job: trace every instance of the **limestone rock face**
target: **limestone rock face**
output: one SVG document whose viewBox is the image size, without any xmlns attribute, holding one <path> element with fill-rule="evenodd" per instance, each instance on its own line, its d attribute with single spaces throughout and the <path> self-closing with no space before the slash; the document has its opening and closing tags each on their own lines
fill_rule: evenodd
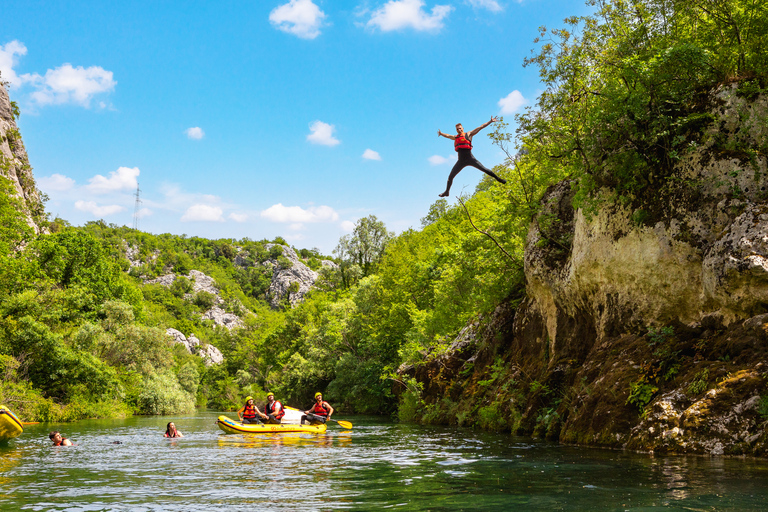
<svg viewBox="0 0 768 512">
<path fill-rule="evenodd" d="M 28 225 L 33 228 L 36 233 L 40 233 L 41 229 L 37 222 L 44 216 L 44 206 L 41 201 L 38 193 L 29 160 L 14 117 L 10 98 L 4 86 L 0 85 L 0 174 L 11 181 L 16 195 L 21 201 L 27 220 Z"/>
<path fill-rule="evenodd" d="M 229 313 L 217 306 L 214 306 L 204 313 L 202 317 L 204 319 L 212 320 L 217 325 L 223 326 L 230 330 L 237 327 L 241 327 L 244 325 L 242 319 L 238 316 L 232 313 Z"/>
<path fill-rule="evenodd" d="M 723 130 L 739 131 L 738 136 L 757 146 L 768 141 L 768 123 L 757 123 L 741 131 L 735 127 L 745 112 L 757 119 L 768 119 L 768 101 L 764 97 L 749 103 L 735 95 L 734 88 L 724 88 L 716 93 L 715 100 L 720 106 L 715 113 L 718 118 L 704 138 L 704 143 L 681 160 L 674 171 L 679 182 L 697 182 L 696 197 L 684 196 L 681 185 L 679 199 L 669 201 L 665 217 L 650 227 L 633 221 L 633 211 L 617 206 L 603 208 L 591 218 L 581 210 L 573 212 L 571 183 L 564 182 L 552 188 L 545 200 L 545 211 L 559 216 L 564 237 L 571 244 L 565 250 L 542 242 L 553 237 L 534 224 L 527 241 L 525 263 L 528 298 L 545 320 L 547 334 L 555 351 L 568 318 L 590 318 L 598 339 L 644 326 L 664 325 L 676 322 L 692 325 L 714 315 L 726 326 L 761 313 L 760 306 L 768 301 L 768 205 L 766 198 L 768 159 L 760 154 L 750 162 L 714 150 L 714 142 Z"/>
<path fill-rule="evenodd" d="M 241 327 L 245 324 L 238 315 L 224 311 L 221 307 L 225 302 L 221 297 L 214 279 L 199 271 L 192 269 L 187 277 L 192 283 L 193 293 L 184 295 L 187 300 L 191 300 L 199 292 L 206 292 L 211 294 L 214 298 L 214 305 L 202 315 L 202 319 L 212 320 L 216 325 L 231 329 Z M 151 280 L 145 280 L 143 284 L 159 284 L 166 287 L 171 287 L 177 278 L 177 274 L 167 274 Z"/>
<path fill-rule="evenodd" d="M 285 268 L 276 260 L 269 260 L 268 263 L 274 266 L 272 281 L 268 290 L 269 300 L 273 307 L 278 307 L 283 299 L 287 297 L 292 307 L 302 301 L 304 296 L 312 287 L 318 278 L 318 273 L 313 271 L 300 260 L 292 248 L 285 246 L 281 246 L 283 250 L 283 256 L 291 263 L 291 267 Z M 276 244 L 266 244 L 267 251 Z"/>
<path fill-rule="evenodd" d="M 589 386 L 589 393 L 577 391 L 570 410 L 558 410 L 565 420 L 558 431 L 561 441 L 622 447 L 646 451 L 689 452 L 711 454 L 766 453 L 764 421 L 757 412 L 764 389 L 765 366 L 768 362 L 768 340 L 765 311 L 768 307 L 768 155 L 724 151 L 723 147 L 764 147 L 768 142 L 768 99 L 764 96 L 748 101 L 737 96 L 735 86 L 726 86 L 712 95 L 714 121 L 707 129 L 699 144 L 678 161 L 666 186 L 659 186 L 660 196 L 646 200 L 642 208 L 655 209 L 652 224 L 641 220 L 647 212 L 607 200 L 592 214 L 572 208 L 574 183 L 566 181 L 550 188 L 544 199 L 541 219 L 557 218 L 555 225 L 536 220 L 529 234 L 525 251 L 526 299 L 516 313 L 513 344 L 516 361 L 530 357 L 526 371 L 552 383 L 575 385 L 580 381 Z M 649 328 L 674 326 L 672 338 L 651 337 Z"/>
<path fill-rule="evenodd" d="M 191 354 L 197 355 L 203 358 L 206 366 L 211 366 L 215 364 L 221 364 L 224 359 L 220 351 L 212 345 L 208 344 L 203 344 L 198 338 L 193 335 L 187 337 L 179 331 L 169 327 L 166 331 L 169 336 L 173 338 L 175 342 L 184 345 Z"/>
<path fill-rule="evenodd" d="M 678 389 L 658 398 L 648 410 L 640 423 L 632 430 L 625 447 L 640 450 L 651 450 L 655 452 L 691 452 L 712 455 L 722 455 L 726 453 L 747 453 L 760 439 L 764 445 L 766 434 L 760 427 L 763 422 L 758 413 L 761 398 L 757 391 L 762 378 L 757 371 L 748 370 L 738 372 L 706 392 L 702 398 L 693 401 Z"/>
</svg>

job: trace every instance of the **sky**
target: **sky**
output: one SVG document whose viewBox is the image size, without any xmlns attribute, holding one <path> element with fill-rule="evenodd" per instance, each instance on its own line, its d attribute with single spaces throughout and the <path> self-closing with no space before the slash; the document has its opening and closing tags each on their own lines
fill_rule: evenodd
<svg viewBox="0 0 768 512">
<path fill-rule="evenodd" d="M 395 233 L 418 227 L 444 188 L 455 158 L 452 141 L 437 136 L 437 130 L 453 134 L 459 121 L 469 130 L 501 115 L 514 131 L 514 115 L 534 105 L 542 87 L 536 67 L 523 68 L 523 59 L 535 50 L 539 27 L 562 28 L 564 18 L 589 12 L 584 3 L 559 0 L 315 0 L 129 1 L 3 0 L 0 29 L 0 74 L 21 110 L 19 126 L 39 188 L 48 196 L 47 211 L 76 225 L 99 219 L 157 234 L 261 240 L 281 236 L 297 248 L 316 248 L 328 256 L 359 219 L 373 214 Z M 489 168 L 503 162 L 503 154 L 487 138 L 492 126 L 475 136 L 473 154 Z M 454 181 L 450 197 L 473 192 L 484 173 L 466 167 Z"/>
</svg>

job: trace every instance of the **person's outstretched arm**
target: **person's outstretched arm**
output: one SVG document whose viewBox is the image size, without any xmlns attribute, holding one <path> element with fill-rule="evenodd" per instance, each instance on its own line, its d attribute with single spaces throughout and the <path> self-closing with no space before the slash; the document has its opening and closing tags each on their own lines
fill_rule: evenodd
<svg viewBox="0 0 768 512">
<path fill-rule="evenodd" d="M 441 132 L 439 129 L 438 131 L 438 136 L 442 136 L 452 140 L 454 140 L 457 138 L 453 135 L 448 134 Z"/>
<path fill-rule="evenodd" d="M 491 117 L 490 121 L 489 121 L 482 125 L 469 132 L 468 136 L 471 137 L 473 136 L 491 124 L 499 120 L 497 119 L 499 118 Z"/>
</svg>

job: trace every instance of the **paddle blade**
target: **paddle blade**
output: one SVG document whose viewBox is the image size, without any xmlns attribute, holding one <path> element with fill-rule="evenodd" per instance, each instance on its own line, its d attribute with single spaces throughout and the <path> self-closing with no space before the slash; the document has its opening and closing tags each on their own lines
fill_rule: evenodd
<svg viewBox="0 0 768 512">
<path fill-rule="evenodd" d="M 346 429 L 352 429 L 353 427 L 352 423 L 347 421 L 340 420 L 336 420 L 338 424 L 342 427 Z"/>
</svg>

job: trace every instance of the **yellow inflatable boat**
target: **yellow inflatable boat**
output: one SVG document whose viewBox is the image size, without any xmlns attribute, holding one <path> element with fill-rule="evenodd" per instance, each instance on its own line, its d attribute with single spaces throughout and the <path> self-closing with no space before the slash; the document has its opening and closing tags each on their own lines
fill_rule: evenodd
<svg viewBox="0 0 768 512">
<path fill-rule="evenodd" d="M 262 434 L 277 433 L 296 432 L 319 433 L 325 432 L 327 428 L 325 424 L 318 425 L 286 424 L 247 424 L 245 425 L 240 422 L 236 422 L 225 416 L 219 416 L 217 423 L 220 429 L 227 433 L 240 434 Z"/>
<path fill-rule="evenodd" d="M 23 431 L 22 423 L 9 409 L 4 406 L 0 406 L 0 442 L 3 442 L 20 435 Z"/>
</svg>

